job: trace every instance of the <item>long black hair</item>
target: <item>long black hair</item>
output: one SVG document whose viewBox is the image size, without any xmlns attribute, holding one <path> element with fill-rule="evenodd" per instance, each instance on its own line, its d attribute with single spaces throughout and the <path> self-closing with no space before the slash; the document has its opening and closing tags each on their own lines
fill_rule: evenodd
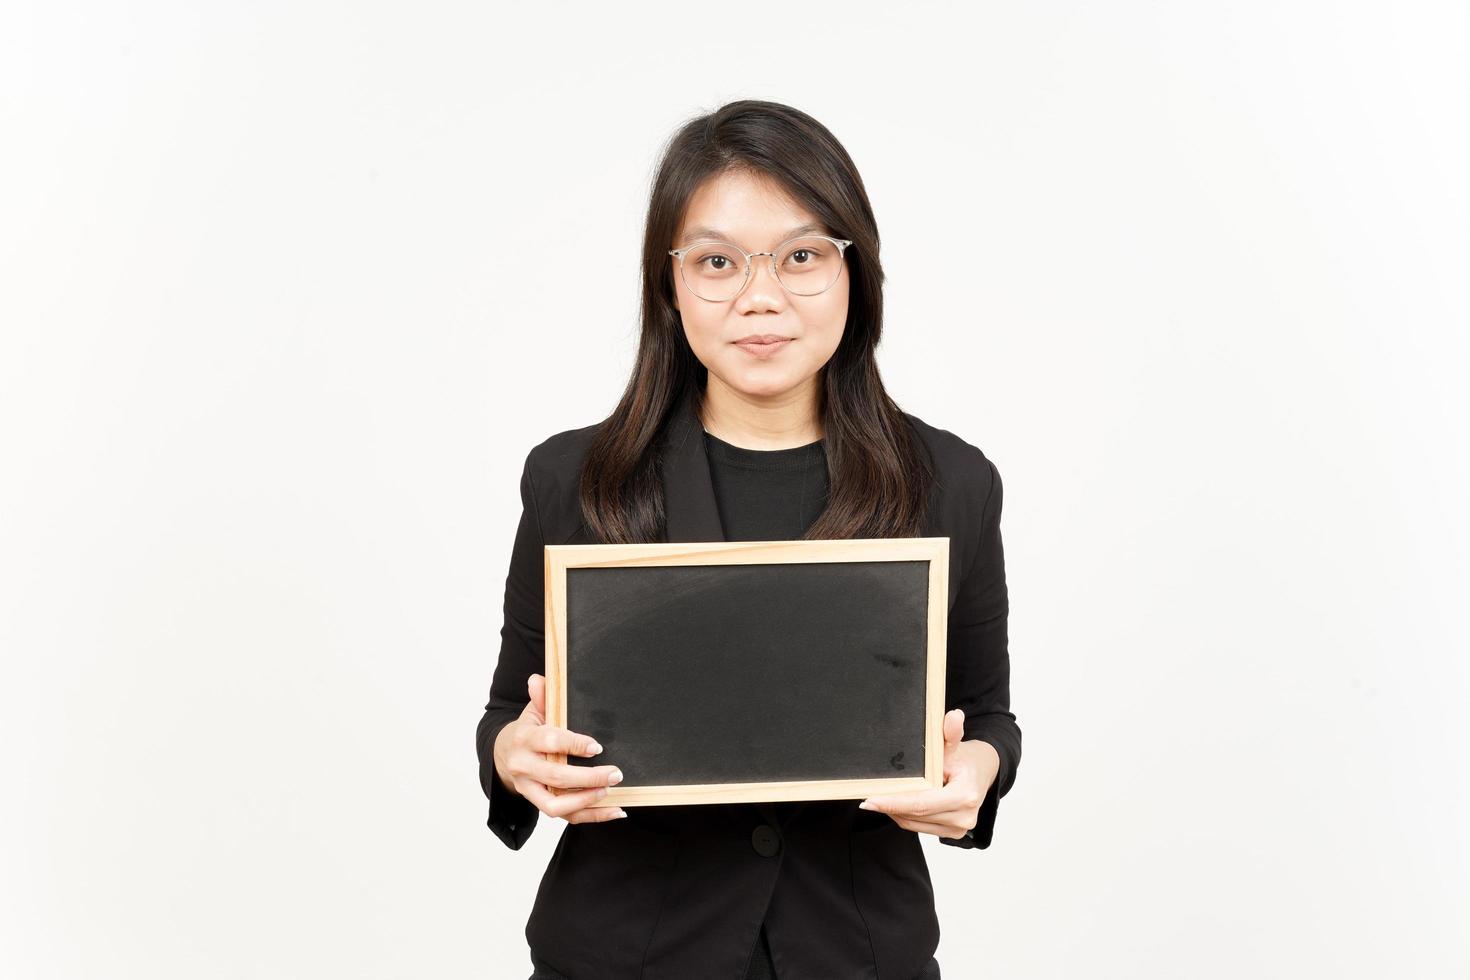
<svg viewBox="0 0 1470 980">
<path fill-rule="evenodd" d="M 667 142 L 653 181 L 644 232 L 640 343 L 630 379 L 613 413 L 597 428 L 584 463 L 579 487 L 582 516 L 594 540 L 609 543 L 660 541 L 664 527 L 664 501 L 657 449 L 673 410 L 684 397 L 702 398 L 708 374 L 688 343 L 674 299 L 673 260 L 667 255 L 692 195 L 707 179 L 742 170 L 774 181 L 815 215 L 835 237 L 852 240 L 844 255 L 850 279 L 848 316 L 839 346 L 821 370 L 820 406 L 829 476 L 828 504 L 802 538 L 908 537 L 920 535 L 934 473 L 916 432 L 884 388 L 874 355 L 882 330 L 882 274 L 877 226 L 861 177 L 846 150 L 826 127 L 802 111 L 773 101 L 739 100 L 687 121 Z"/>
</svg>

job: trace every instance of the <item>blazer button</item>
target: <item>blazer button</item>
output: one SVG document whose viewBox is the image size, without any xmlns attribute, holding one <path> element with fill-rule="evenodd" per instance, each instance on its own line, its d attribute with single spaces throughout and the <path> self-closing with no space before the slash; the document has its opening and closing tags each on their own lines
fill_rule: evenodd
<svg viewBox="0 0 1470 980">
<path fill-rule="evenodd" d="M 766 824 L 756 826 L 752 834 L 752 846 L 757 853 L 765 857 L 773 857 L 780 851 L 780 839 L 775 829 Z"/>
</svg>

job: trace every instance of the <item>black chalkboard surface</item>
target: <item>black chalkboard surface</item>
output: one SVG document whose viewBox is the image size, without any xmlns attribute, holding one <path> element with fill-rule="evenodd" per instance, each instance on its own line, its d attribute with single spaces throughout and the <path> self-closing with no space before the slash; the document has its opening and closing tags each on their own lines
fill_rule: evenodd
<svg viewBox="0 0 1470 980">
<path fill-rule="evenodd" d="M 605 750 L 594 758 L 554 756 L 573 765 L 618 765 L 625 777 L 598 805 L 613 806 L 860 798 L 879 793 L 941 786 L 948 537 L 546 546 L 547 721 L 596 738 Z"/>
</svg>

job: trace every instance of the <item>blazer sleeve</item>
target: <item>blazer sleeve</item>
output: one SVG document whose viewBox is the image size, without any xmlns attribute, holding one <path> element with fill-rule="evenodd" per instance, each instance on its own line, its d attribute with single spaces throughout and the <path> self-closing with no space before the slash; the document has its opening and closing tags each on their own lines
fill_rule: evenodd
<svg viewBox="0 0 1470 980">
<path fill-rule="evenodd" d="M 477 727 L 476 740 L 481 787 L 489 802 L 488 828 L 508 847 L 517 851 L 531 835 L 541 813 L 533 803 L 504 785 L 496 772 L 493 754 L 494 741 L 503 727 L 518 718 L 529 701 L 527 684 L 530 674 L 544 671 L 544 544 L 528 454 L 520 479 L 522 509 L 512 549 L 505 587 L 500 648 L 485 710 Z"/>
<path fill-rule="evenodd" d="M 942 844 L 966 848 L 987 848 L 991 842 L 999 801 L 1013 786 L 1021 755 L 1021 731 L 1010 708 L 1008 637 L 1008 597 L 1000 525 L 1003 494 L 1002 481 L 994 463 L 980 455 L 981 471 L 972 488 L 981 517 L 979 543 L 966 571 L 948 621 L 947 670 L 948 711 L 957 707 L 965 710 L 964 740 L 984 740 L 995 748 L 999 757 L 999 770 L 979 810 L 976 826 L 962 838 L 939 838 Z"/>
</svg>

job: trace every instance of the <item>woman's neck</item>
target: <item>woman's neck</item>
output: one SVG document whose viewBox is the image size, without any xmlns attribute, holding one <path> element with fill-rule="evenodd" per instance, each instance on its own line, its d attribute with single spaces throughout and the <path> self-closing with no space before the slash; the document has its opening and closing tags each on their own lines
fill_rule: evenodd
<svg viewBox="0 0 1470 980">
<path fill-rule="evenodd" d="M 753 398 L 731 389 L 711 375 L 702 398 L 699 413 L 705 430 L 721 440 L 742 448 L 761 450 L 777 450 L 807 445 L 823 438 L 822 421 L 817 412 L 819 388 L 816 377 L 787 393 L 769 398 Z"/>
</svg>

